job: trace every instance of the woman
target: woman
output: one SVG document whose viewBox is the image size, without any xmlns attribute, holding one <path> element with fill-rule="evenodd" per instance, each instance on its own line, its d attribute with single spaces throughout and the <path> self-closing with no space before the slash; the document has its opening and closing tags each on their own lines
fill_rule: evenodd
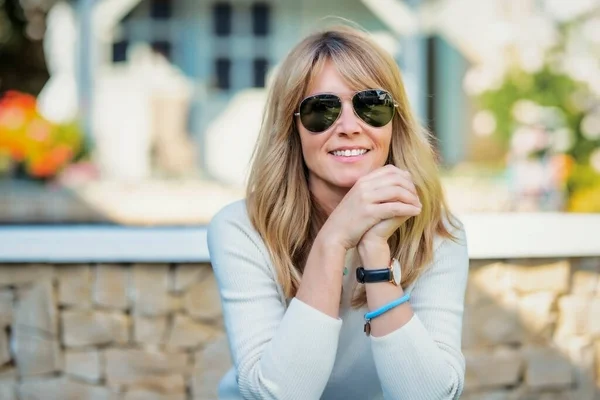
<svg viewBox="0 0 600 400">
<path fill-rule="evenodd" d="M 465 366 L 461 348 L 462 315 L 468 265 L 465 235 L 461 225 L 446 209 L 432 147 L 411 113 L 396 62 L 363 32 L 342 26 L 314 34 L 300 42 L 283 61 L 271 87 L 249 179 L 246 199 L 224 207 L 211 221 L 208 234 L 209 250 L 222 301 L 223 315 L 234 365 L 218 386 L 221 399 L 457 399 L 462 392 Z"/>
</svg>

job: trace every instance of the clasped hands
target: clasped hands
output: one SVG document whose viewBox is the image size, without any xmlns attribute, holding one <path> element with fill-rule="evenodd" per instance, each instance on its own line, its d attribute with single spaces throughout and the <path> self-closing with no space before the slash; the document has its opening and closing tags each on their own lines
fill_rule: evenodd
<svg viewBox="0 0 600 400">
<path fill-rule="evenodd" d="M 387 165 L 371 172 L 358 180 L 330 215 L 324 227 L 345 250 L 358 246 L 359 252 L 390 251 L 386 241 L 396 230 L 410 218 L 420 214 L 421 210 L 421 205 L 416 188 L 409 173 L 393 165 Z"/>
</svg>

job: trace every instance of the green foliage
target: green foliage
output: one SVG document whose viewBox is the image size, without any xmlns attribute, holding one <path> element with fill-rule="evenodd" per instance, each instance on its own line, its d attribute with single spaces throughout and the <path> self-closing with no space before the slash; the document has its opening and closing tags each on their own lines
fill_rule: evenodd
<svg viewBox="0 0 600 400">
<path fill-rule="evenodd" d="M 568 160 L 564 171 L 569 211 L 600 212 L 600 172 L 590 164 L 590 156 L 600 148 L 600 138 L 586 137 L 582 131 L 582 122 L 589 113 L 600 113 L 600 99 L 590 89 L 587 82 L 579 80 L 560 67 L 560 63 L 567 57 L 567 43 L 572 30 L 583 21 L 576 21 L 569 24 L 557 27 L 560 37 L 556 46 L 547 51 L 544 58 L 543 66 L 535 72 L 528 72 L 515 63 L 506 71 L 500 84 L 477 95 L 474 100 L 478 109 L 488 111 L 494 116 L 496 124 L 495 137 L 507 152 L 511 149 L 511 140 L 520 127 L 527 125 L 515 115 L 515 105 L 523 101 L 540 107 L 559 111 L 560 119 L 559 124 L 546 124 L 542 121 L 543 128 L 550 132 L 561 127 L 568 129 L 571 144 L 558 152 L 565 155 Z M 532 153 L 533 157 L 542 156 Z M 541 122 L 536 121 L 533 126 Z"/>
<path fill-rule="evenodd" d="M 575 94 L 585 90 L 582 83 L 577 82 L 565 74 L 554 71 L 547 65 L 535 73 L 530 74 L 520 69 L 514 68 L 506 74 L 504 81 L 500 87 L 483 92 L 476 100 L 479 108 L 490 111 L 496 119 L 497 126 L 495 134 L 502 144 L 507 147 L 514 131 L 519 124 L 513 114 L 513 107 L 520 100 L 529 100 L 541 106 L 548 107 L 555 107 L 563 111 L 566 117 L 566 124 L 572 131 L 577 133 L 577 140 L 569 153 L 578 158 L 587 156 L 595 146 L 588 144 L 581 134 L 579 127 L 582 119 L 585 115 L 583 111 L 578 109 L 573 98 Z"/>
</svg>

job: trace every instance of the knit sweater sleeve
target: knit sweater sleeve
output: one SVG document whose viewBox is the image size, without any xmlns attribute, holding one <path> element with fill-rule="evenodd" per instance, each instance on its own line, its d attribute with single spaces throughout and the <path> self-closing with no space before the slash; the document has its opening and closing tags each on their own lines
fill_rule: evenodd
<svg viewBox="0 0 600 400">
<path fill-rule="evenodd" d="M 239 390 L 244 399 L 316 399 L 320 398 L 333 369 L 342 321 L 326 315 L 295 298 L 287 306 L 280 290 L 264 244 L 252 226 L 245 211 L 245 203 L 238 202 L 224 208 L 210 222 L 207 239 L 211 261 L 219 289 L 225 326 L 234 365 L 236 369 Z"/>
<path fill-rule="evenodd" d="M 445 239 L 437 246 L 432 264 L 418 279 L 411 293 L 411 304 L 414 314 L 409 322 L 397 330 L 381 337 L 372 337 L 371 344 L 377 371 L 386 399 L 407 399 L 416 400 L 447 399 L 459 399 L 463 389 L 465 369 L 464 357 L 461 351 L 462 320 L 469 263 L 465 233 L 462 228 L 455 233 L 459 240 Z"/>
</svg>

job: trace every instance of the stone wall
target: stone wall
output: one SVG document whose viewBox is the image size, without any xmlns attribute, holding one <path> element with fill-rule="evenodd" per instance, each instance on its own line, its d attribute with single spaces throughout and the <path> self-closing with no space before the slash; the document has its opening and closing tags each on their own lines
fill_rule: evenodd
<svg viewBox="0 0 600 400">
<path fill-rule="evenodd" d="M 220 305 L 215 281 L 209 265 L 0 265 L 0 389 L 0 399 L 43 400 L 162 400 L 215 399 L 216 381 L 230 366 L 228 349 L 222 326 Z"/>
<path fill-rule="evenodd" d="M 231 365 L 223 328 L 216 284 L 209 265 L 203 264 L 159 265 L 37 265 L 0 265 L 0 399 L 45 400 L 160 400 L 215 399 L 217 381 Z M 600 258 L 582 258 L 544 261 L 504 260 L 472 261 L 467 297 L 463 345 L 467 363 L 467 376 L 464 400 L 552 400 L 557 399 L 600 400 Z"/>
<path fill-rule="evenodd" d="M 600 400 L 600 258 L 582 258 L 557 260 L 472 261 L 467 295 L 463 337 L 463 347 L 467 363 L 466 386 L 464 400 Z"/>
</svg>

